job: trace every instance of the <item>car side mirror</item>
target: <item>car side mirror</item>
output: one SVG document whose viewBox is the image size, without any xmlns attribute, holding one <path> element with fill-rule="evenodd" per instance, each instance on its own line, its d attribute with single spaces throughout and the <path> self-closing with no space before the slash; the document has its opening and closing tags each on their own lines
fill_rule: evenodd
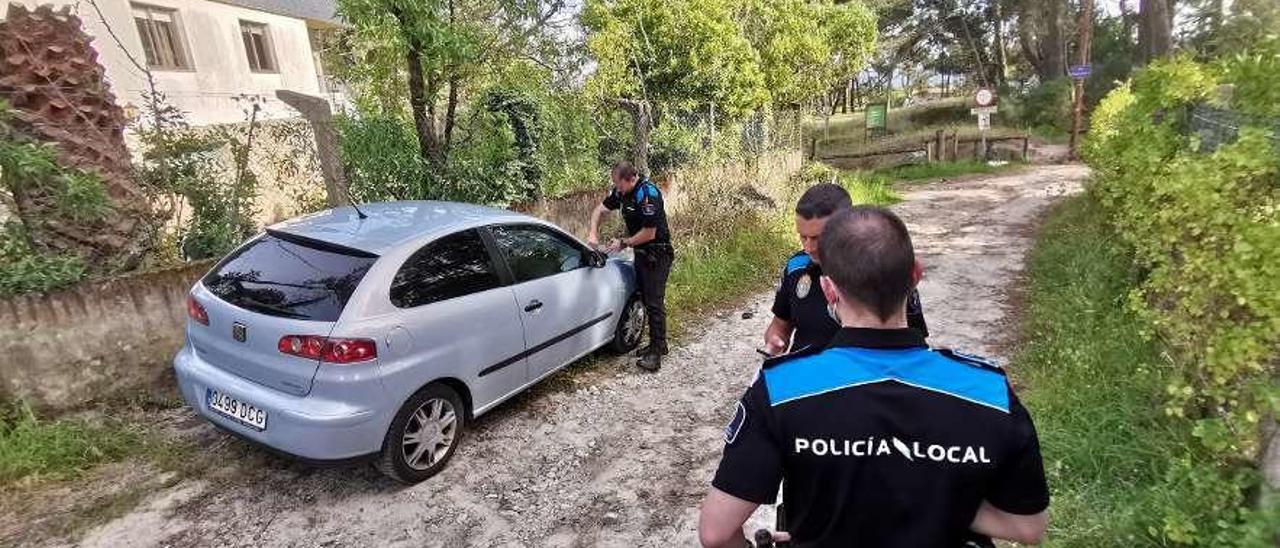
<svg viewBox="0 0 1280 548">
<path fill-rule="evenodd" d="M 594 268 L 603 268 L 607 263 L 607 255 L 602 252 L 594 250 L 586 250 L 587 258 L 587 263 Z"/>
</svg>

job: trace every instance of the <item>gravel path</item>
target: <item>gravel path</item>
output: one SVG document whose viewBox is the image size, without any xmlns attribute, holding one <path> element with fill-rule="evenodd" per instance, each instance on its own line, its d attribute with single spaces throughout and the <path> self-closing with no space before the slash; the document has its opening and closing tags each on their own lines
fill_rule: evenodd
<svg viewBox="0 0 1280 548">
<path fill-rule="evenodd" d="M 630 366 L 631 359 L 599 359 L 576 365 L 480 419 L 446 471 L 423 484 L 407 488 L 391 483 L 366 467 L 315 469 L 270 457 L 203 425 L 184 411 L 176 413 L 173 427 L 196 443 L 208 444 L 228 463 L 153 494 L 130 513 L 92 530 L 80 544 L 87 546 L 525 546 L 684 546 L 696 544 L 696 510 L 720 453 L 723 426 L 737 397 L 751 380 L 760 361 L 754 351 L 768 318 L 769 295 L 758 295 L 736 309 L 709 318 L 673 352 L 659 374 L 643 374 Z M 1018 278 L 1035 221 L 1055 198 L 1078 190 L 1088 170 L 1069 165 L 1032 167 L 1015 174 L 911 186 L 898 210 L 909 225 L 927 270 L 921 296 L 937 346 L 953 346 L 1007 360 L 1000 352 L 1012 342 L 1006 298 Z M 761 524 L 772 520 L 771 508 L 762 508 L 755 518 Z"/>
</svg>

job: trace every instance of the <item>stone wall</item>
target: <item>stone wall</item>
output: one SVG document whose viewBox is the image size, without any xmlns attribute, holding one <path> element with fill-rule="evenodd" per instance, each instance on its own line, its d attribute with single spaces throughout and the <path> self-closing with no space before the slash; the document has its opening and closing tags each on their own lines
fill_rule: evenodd
<svg viewBox="0 0 1280 548">
<path fill-rule="evenodd" d="M 191 285 L 212 265 L 204 260 L 179 267 L 84 284 L 62 292 L 0 300 L 0 397 L 24 399 L 41 408 L 64 409 L 130 392 L 151 390 L 169 393 L 172 385 L 169 361 L 182 343 L 182 328 L 185 317 L 185 297 Z"/>
</svg>

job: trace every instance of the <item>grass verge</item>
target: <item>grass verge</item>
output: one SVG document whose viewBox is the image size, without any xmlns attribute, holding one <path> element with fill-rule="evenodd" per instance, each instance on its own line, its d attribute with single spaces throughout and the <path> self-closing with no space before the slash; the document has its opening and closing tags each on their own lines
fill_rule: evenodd
<svg viewBox="0 0 1280 548">
<path fill-rule="evenodd" d="M 10 486 L 21 481 L 70 479 L 99 463 L 122 459 L 136 452 L 142 445 L 143 434 L 139 429 L 110 421 L 97 424 L 78 419 L 40 420 L 27 405 L 7 403 L 0 415 L 0 487 Z"/>
<path fill-rule="evenodd" d="M 1232 519 L 1252 512 L 1235 487 L 1242 478 L 1196 455 L 1191 422 L 1165 416 L 1160 396 L 1170 380 L 1169 358 L 1142 332 L 1147 326 L 1125 306 L 1129 293 L 1140 280 L 1127 251 L 1107 226 L 1102 209 L 1087 195 L 1065 201 L 1052 212 L 1029 259 L 1027 304 L 1020 336 L 1023 343 L 1010 368 L 1026 388 L 1020 395 L 1036 421 L 1053 498 L 1049 545 L 1090 547 L 1168 545 L 1180 538 L 1194 538 L 1194 532 L 1173 530 L 1159 516 L 1186 516 L 1209 527 L 1218 519 Z M 1237 538 L 1217 545 L 1252 546 L 1248 539 Z"/>
</svg>

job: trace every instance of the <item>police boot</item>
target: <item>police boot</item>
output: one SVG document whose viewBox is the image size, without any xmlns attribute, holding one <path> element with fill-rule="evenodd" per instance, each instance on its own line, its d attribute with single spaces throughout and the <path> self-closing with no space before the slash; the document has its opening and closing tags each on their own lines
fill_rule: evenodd
<svg viewBox="0 0 1280 548">
<path fill-rule="evenodd" d="M 651 352 L 644 355 L 641 359 L 637 361 L 637 366 L 647 371 L 654 372 L 658 371 L 661 366 L 661 354 L 657 352 Z"/>
<path fill-rule="evenodd" d="M 653 350 L 654 346 L 651 342 L 635 351 L 634 356 L 638 357 L 642 357 L 648 354 Z M 670 354 L 669 353 L 669 348 L 665 345 L 660 345 L 658 353 L 663 356 Z"/>
</svg>

